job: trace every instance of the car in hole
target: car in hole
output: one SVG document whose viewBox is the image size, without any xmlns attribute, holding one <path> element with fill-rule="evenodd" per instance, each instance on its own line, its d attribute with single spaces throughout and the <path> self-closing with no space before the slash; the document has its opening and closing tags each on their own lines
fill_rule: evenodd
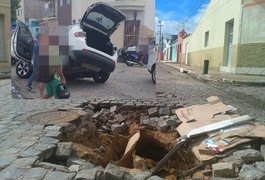
<svg viewBox="0 0 265 180">
<path fill-rule="evenodd" d="M 77 78 L 81 78 L 88 77 L 93 78 L 96 83 L 103 83 L 107 81 L 111 73 L 115 70 L 117 59 L 117 53 L 115 53 L 115 48 L 111 42 L 110 37 L 114 31 L 118 28 L 119 24 L 127 18 L 122 12 L 107 4 L 99 2 L 100 3 L 95 3 L 88 7 L 82 18 L 80 24 L 71 25 L 68 30 L 69 44 L 69 57 L 67 61 L 63 66 L 64 74 L 66 77 Z M 28 78 L 32 72 L 32 67 L 31 63 L 33 44 L 33 38 L 27 26 L 22 21 L 18 21 L 16 29 L 12 36 L 11 51 L 14 58 L 20 61 L 17 65 L 16 72 L 19 77 L 24 78 Z"/>
</svg>

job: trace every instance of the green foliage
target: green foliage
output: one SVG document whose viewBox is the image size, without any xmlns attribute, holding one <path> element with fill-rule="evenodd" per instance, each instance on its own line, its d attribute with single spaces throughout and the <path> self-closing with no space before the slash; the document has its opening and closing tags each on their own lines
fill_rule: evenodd
<svg viewBox="0 0 265 180">
<path fill-rule="evenodd" d="M 11 21 L 16 21 L 17 19 L 16 11 L 19 7 L 20 9 L 20 5 L 19 5 L 21 0 L 11 0 Z"/>
</svg>

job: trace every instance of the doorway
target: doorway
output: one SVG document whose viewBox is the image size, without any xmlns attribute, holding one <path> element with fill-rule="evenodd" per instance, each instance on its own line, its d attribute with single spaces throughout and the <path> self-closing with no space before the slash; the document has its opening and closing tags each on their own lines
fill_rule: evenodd
<svg viewBox="0 0 265 180">
<path fill-rule="evenodd" d="M 228 21 L 226 24 L 225 42 L 225 44 L 224 49 L 225 47 L 225 53 L 226 51 L 224 58 L 225 56 L 225 66 L 231 67 L 232 65 L 232 60 L 233 56 L 232 58 L 233 50 L 233 32 L 234 24 L 234 20 L 230 20 L 232 21 Z"/>
</svg>

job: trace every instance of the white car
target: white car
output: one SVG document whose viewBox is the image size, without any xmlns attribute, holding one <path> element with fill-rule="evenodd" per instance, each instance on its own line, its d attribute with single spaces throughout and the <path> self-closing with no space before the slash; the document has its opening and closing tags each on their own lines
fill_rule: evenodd
<svg viewBox="0 0 265 180">
<path fill-rule="evenodd" d="M 92 77 L 96 83 L 103 83 L 107 81 L 111 72 L 113 72 L 116 66 L 117 55 L 110 39 L 111 34 L 116 30 L 121 22 L 126 19 L 126 16 L 120 11 L 105 3 L 94 3 L 86 10 L 80 24 L 73 25 L 69 27 L 69 59 L 63 63 L 64 76 L 69 77 L 79 78 L 88 77 Z M 20 21 L 19 21 L 12 40 L 13 51 L 16 59 L 28 65 L 30 64 L 32 56 L 33 39 L 31 34 L 26 25 Z"/>
<path fill-rule="evenodd" d="M 148 63 L 147 67 L 148 65 L 148 70 L 151 74 L 151 76 L 153 83 L 156 83 L 156 64 L 155 51 L 155 47 L 153 47 L 153 49 L 152 47 L 150 51 L 149 49 L 149 54 Z"/>
</svg>

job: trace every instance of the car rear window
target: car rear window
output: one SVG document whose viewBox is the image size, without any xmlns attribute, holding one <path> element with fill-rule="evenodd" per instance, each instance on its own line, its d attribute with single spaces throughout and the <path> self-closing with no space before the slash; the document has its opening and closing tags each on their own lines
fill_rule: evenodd
<svg viewBox="0 0 265 180">
<path fill-rule="evenodd" d="M 102 26 L 103 28 L 108 30 L 112 28 L 113 27 L 115 23 L 110 19 L 102 14 L 97 12 L 92 12 L 87 16 L 87 20 L 97 23 L 100 27 L 101 25 L 101 28 L 99 27 L 101 30 Z"/>
</svg>

